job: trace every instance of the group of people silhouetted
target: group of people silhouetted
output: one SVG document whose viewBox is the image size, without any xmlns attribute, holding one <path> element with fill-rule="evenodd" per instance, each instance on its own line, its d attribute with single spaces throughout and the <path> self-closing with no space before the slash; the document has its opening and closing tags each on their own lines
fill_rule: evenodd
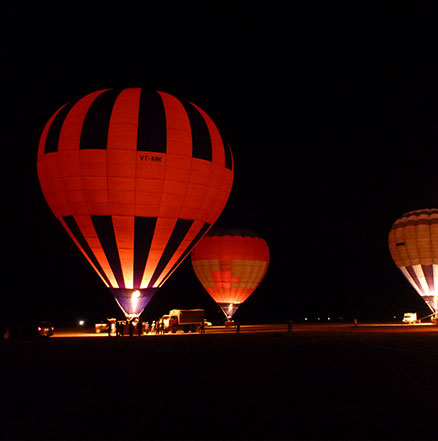
<svg viewBox="0 0 438 441">
<path fill-rule="evenodd" d="M 109 319 L 110 321 L 108 328 L 108 337 L 114 336 L 121 337 L 125 335 L 133 336 L 136 335 L 140 336 L 148 334 L 165 334 L 168 330 L 162 318 L 151 322 L 144 322 L 135 319 L 130 321 L 124 320 Z M 205 320 L 198 327 L 199 334 L 205 334 Z M 239 324 L 238 328 L 240 328 Z"/>
<path fill-rule="evenodd" d="M 111 320 L 108 327 L 108 336 L 113 336 L 122 337 L 125 335 L 129 335 L 131 338 L 135 335 L 142 336 L 150 333 L 161 334 L 165 334 L 164 324 L 162 320 L 152 321 L 152 323 L 147 322 L 143 322 L 139 320 L 133 320 L 129 321 L 123 320 Z"/>
<path fill-rule="evenodd" d="M 138 320 L 134 320 L 128 321 L 122 320 L 114 321 L 109 322 L 108 332 L 108 336 L 116 335 L 118 337 L 123 337 L 127 330 L 130 337 L 134 336 L 134 334 L 142 335 L 144 331 L 144 323 Z"/>
</svg>

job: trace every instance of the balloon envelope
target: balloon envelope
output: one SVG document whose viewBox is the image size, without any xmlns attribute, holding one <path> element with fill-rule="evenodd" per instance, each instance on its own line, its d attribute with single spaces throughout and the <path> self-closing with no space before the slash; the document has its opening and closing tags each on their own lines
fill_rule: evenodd
<svg viewBox="0 0 438 441">
<path fill-rule="evenodd" d="M 391 254 L 397 266 L 434 313 L 438 312 L 438 305 L 437 301 L 438 291 L 438 209 L 424 209 L 409 212 L 405 214 L 394 223 L 389 234 L 389 246 Z"/>
<path fill-rule="evenodd" d="M 37 168 L 42 191 L 52 211 L 106 285 L 111 288 L 119 304 L 128 316 L 139 315 L 155 292 L 188 254 L 193 247 L 216 220 L 226 204 L 233 183 L 233 161 L 231 151 L 213 122 L 205 112 L 195 105 L 163 92 L 151 92 L 136 88 L 100 90 L 63 106 L 50 118 L 44 129 L 39 143 Z"/>
<path fill-rule="evenodd" d="M 269 249 L 264 239 L 249 231 L 234 229 L 216 229 L 210 231 L 193 250 L 191 256 L 193 268 L 200 282 L 211 296 L 220 306 L 227 317 L 232 317 L 237 309 L 252 293 L 257 287 L 265 276 L 269 263 Z"/>
</svg>

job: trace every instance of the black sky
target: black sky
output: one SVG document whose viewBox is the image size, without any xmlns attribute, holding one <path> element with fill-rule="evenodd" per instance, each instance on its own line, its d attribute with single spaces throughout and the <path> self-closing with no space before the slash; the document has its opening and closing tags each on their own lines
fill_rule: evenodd
<svg viewBox="0 0 438 441">
<path fill-rule="evenodd" d="M 44 200 L 36 174 L 37 141 L 47 120 L 63 103 L 95 90 L 113 87 L 140 87 L 162 90 L 186 98 L 202 107 L 223 130 L 231 145 L 235 162 L 235 180 L 231 196 L 216 226 L 251 228 L 266 238 L 271 250 L 271 265 L 263 283 L 238 313 L 242 321 L 281 320 L 292 318 L 339 316 L 381 320 L 411 309 L 426 314 L 427 309 L 396 268 L 387 249 L 387 235 L 392 223 L 405 211 L 438 206 L 438 92 L 436 11 L 424 5 L 391 3 L 374 5 L 346 2 L 297 5 L 230 2 L 176 3 L 124 2 L 117 4 L 94 2 L 23 2 L 3 7 L 1 18 L 3 126 L 2 130 L 3 248 L 8 264 L 3 267 L 3 318 L 19 311 L 26 315 L 68 323 L 81 316 L 96 318 L 120 313 L 110 294 L 58 224 Z M 185 261 L 157 294 L 144 316 L 150 320 L 174 307 L 204 307 L 213 320 L 219 317 L 214 304 L 194 277 L 189 260 Z"/>
</svg>

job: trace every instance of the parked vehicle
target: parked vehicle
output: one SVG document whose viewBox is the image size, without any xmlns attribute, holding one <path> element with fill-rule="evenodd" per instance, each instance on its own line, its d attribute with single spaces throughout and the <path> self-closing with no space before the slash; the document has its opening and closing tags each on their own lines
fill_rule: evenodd
<svg viewBox="0 0 438 441">
<path fill-rule="evenodd" d="M 205 310 L 201 309 L 196 309 L 184 310 L 174 309 L 169 312 L 169 314 L 164 315 L 161 320 L 162 320 L 164 332 L 170 332 L 175 333 L 180 330 L 186 333 L 189 332 L 198 332 L 199 328 L 204 321 Z"/>
<path fill-rule="evenodd" d="M 3 332 L 3 339 L 20 340 L 31 340 L 36 338 L 43 337 L 47 338 L 54 334 L 54 327 L 52 323 L 47 321 L 20 321 L 6 326 Z"/>
<path fill-rule="evenodd" d="M 405 323 L 414 324 L 418 322 L 417 317 L 417 313 L 408 312 L 404 314 L 402 322 Z"/>
<path fill-rule="evenodd" d="M 101 321 L 100 323 L 96 323 L 95 326 L 95 331 L 97 334 L 105 332 L 106 334 L 109 330 L 110 325 L 111 327 L 111 335 L 115 335 L 116 333 L 116 319 L 114 318 L 109 318 L 105 321 Z"/>
<path fill-rule="evenodd" d="M 49 337 L 53 335 L 54 333 L 54 327 L 51 322 L 43 321 L 37 323 L 36 326 L 37 331 L 39 336 L 44 337 Z"/>
<path fill-rule="evenodd" d="M 104 332 L 108 332 L 109 326 L 110 326 L 109 322 L 107 322 L 101 321 L 100 323 L 96 323 L 95 326 L 95 332 L 98 334 Z"/>
</svg>

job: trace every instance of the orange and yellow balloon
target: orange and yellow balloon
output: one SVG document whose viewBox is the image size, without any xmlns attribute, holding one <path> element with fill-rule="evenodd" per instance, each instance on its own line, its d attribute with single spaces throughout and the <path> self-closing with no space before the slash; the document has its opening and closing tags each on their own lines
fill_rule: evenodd
<svg viewBox="0 0 438 441">
<path fill-rule="evenodd" d="M 218 303 L 227 318 L 231 318 L 238 308 L 253 292 L 258 286 L 267 272 L 270 257 L 268 245 L 263 238 L 247 230 L 229 229 L 216 229 L 210 231 L 198 244 L 192 252 L 192 264 L 196 275 L 201 283 L 214 300 Z"/>
<path fill-rule="evenodd" d="M 422 209 L 409 212 L 400 217 L 393 225 L 389 234 L 389 245 L 390 251 L 395 263 L 410 283 L 426 303 L 435 315 L 438 313 L 438 209 Z"/>
</svg>

